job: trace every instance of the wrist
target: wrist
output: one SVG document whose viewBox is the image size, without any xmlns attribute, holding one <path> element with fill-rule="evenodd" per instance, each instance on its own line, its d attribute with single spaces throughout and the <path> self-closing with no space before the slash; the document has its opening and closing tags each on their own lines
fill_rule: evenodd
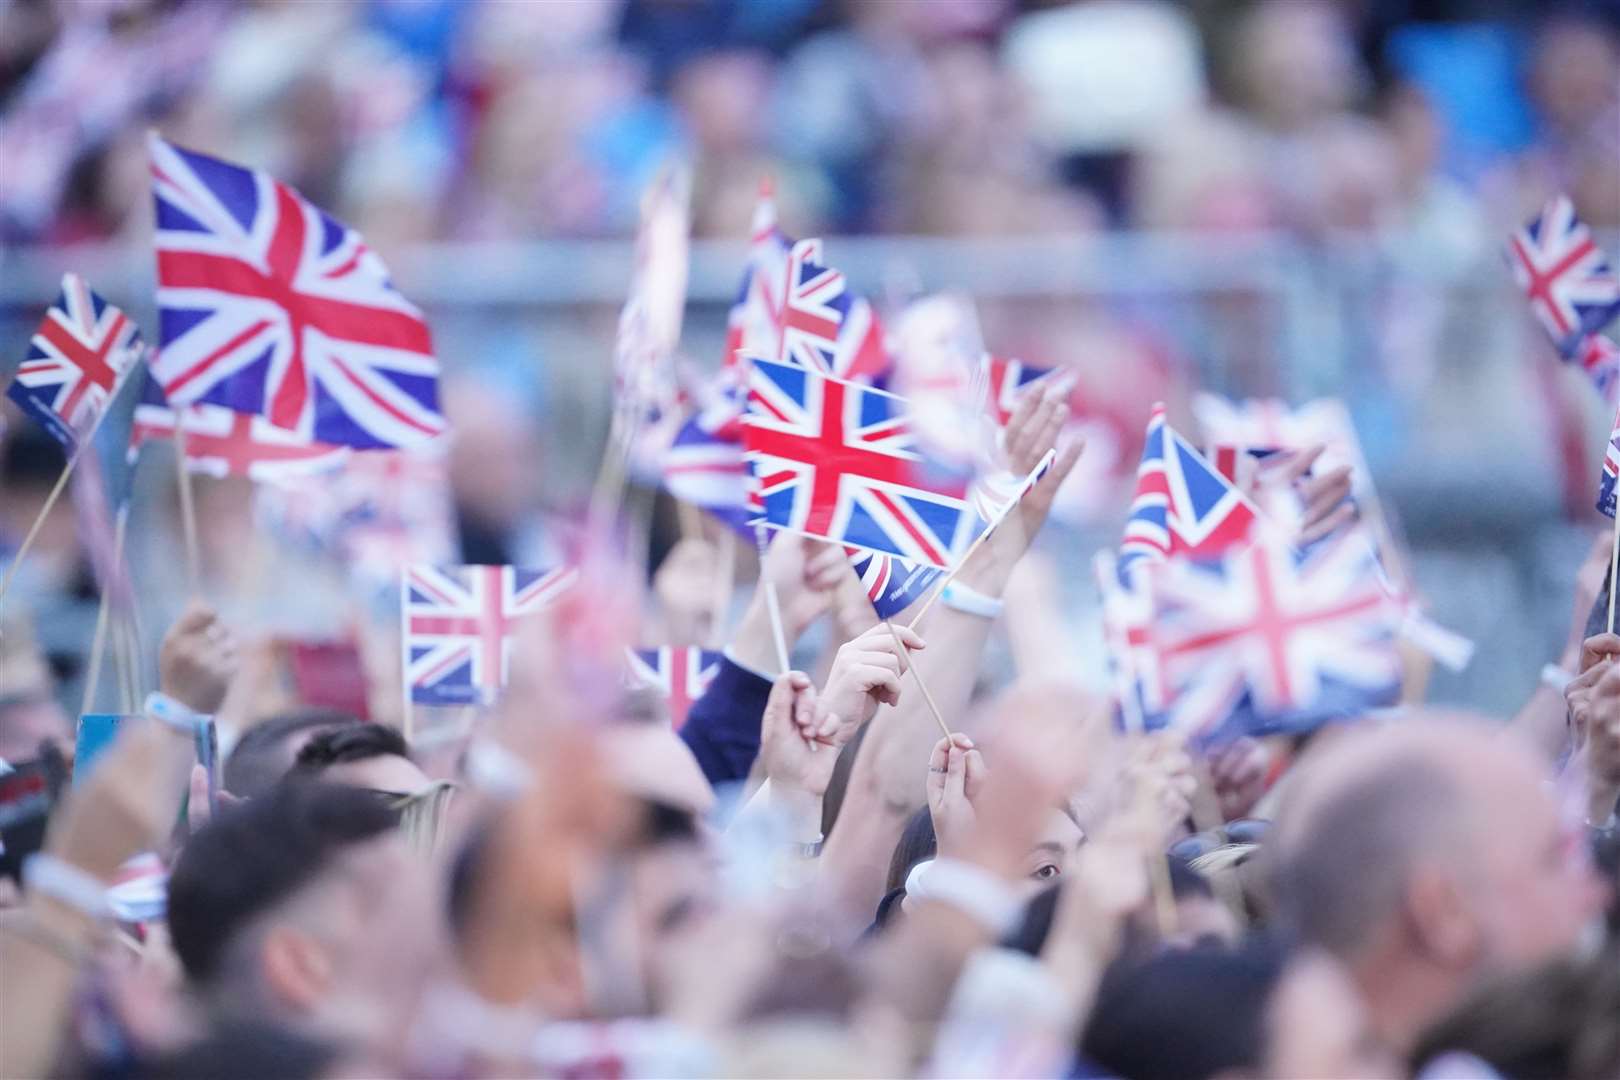
<svg viewBox="0 0 1620 1080">
<path fill-rule="evenodd" d="M 822 836 L 821 826 L 823 793 L 802 782 L 773 777 L 768 780 L 770 802 L 786 822 L 795 843 L 804 844 L 820 843 Z"/>
<path fill-rule="evenodd" d="M 769 614 L 763 596 L 763 589 L 758 589 L 733 632 L 726 651 L 739 666 L 757 673 L 775 672 L 780 664 L 775 649 Z"/>
<path fill-rule="evenodd" d="M 1615 816 L 1617 804 L 1620 800 L 1620 784 L 1605 783 L 1594 780 L 1591 785 L 1586 806 L 1586 824 L 1598 828 L 1603 828 Z"/>
</svg>

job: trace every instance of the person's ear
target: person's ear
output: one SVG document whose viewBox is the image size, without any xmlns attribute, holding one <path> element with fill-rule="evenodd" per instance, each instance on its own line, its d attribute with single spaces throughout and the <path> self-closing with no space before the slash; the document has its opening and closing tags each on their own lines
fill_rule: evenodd
<svg viewBox="0 0 1620 1080">
<path fill-rule="evenodd" d="M 1418 949 L 1437 963 L 1451 969 L 1466 969 L 1475 963 L 1481 949 L 1482 937 L 1477 918 L 1452 878 L 1439 872 L 1418 870 L 1407 888 L 1405 911 Z"/>
<path fill-rule="evenodd" d="M 332 963 L 325 947 L 313 937 L 291 927 L 280 926 L 269 929 L 260 949 L 260 964 L 265 983 L 273 997 L 299 1013 L 312 1010 L 326 993 L 332 978 Z"/>
</svg>

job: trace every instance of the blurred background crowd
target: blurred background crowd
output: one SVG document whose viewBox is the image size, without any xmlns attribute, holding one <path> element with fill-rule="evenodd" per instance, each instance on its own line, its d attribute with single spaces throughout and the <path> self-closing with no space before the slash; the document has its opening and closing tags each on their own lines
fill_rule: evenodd
<svg viewBox="0 0 1620 1080">
<path fill-rule="evenodd" d="M 1047 541 L 1082 592 L 1084 555 L 1118 535 L 1149 403 L 1168 399 L 1174 419 L 1198 387 L 1238 396 L 1345 397 L 1438 620 L 1478 637 L 1481 657 L 1465 677 L 1438 676 L 1437 695 L 1506 711 L 1558 647 L 1609 419 L 1578 373 L 1563 369 L 1528 321 L 1498 252 L 1505 233 L 1562 189 L 1612 253 L 1620 223 L 1620 4 L 1474 0 L 330 0 L 0 0 L 0 372 L 16 363 L 62 269 L 72 266 L 151 328 L 150 204 L 143 132 L 272 172 L 362 232 L 434 325 L 457 442 L 451 464 L 463 546 L 517 559 L 535 515 L 588 485 L 605 431 L 613 319 L 623 296 L 639 192 L 676 155 L 694 167 L 693 266 L 684 352 L 698 371 L 715 366 L 760 180 L 772 177 L 788 234 L 828 237 L 827 258 L 889 311 L 923 290 L 958 289 L 974 295 L 988 348 L 1041 365 L 1075 367 L 1089 435 L 1087 508 Z M 51 472 L 22 425 L 10 424 L 5 487 Z M 0 535 L 27 512 L 0 497 Z M 204 523 L 227 562 L 236 534 Z"/>
</svg>

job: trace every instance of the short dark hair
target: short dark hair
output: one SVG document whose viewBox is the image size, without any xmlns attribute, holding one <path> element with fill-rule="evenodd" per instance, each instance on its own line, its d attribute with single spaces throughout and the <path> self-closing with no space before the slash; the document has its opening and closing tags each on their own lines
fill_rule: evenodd
<svg viewBox="0 0 1620 1080">
<path fill-rule="evenodd" d="M 300 750 L 295 760 L 294 771 L 303 774 L 318 774 L 335 765 L 389 756 L 410 758 L 409 746 L 399 730 L 389 726 L 373 723 L 363 723 L 321 732 L 310 739 Z"/>
<path fill-rule="evenodd" d="M 223 786 L 231 794 L 246 798 L 255 797 L 270 789 L 286 775 L 291 763 L 285 752 L 287 744 L 294 736 L 313 730 L 327 730 L 361 725 L 359 717 L 342 711 L 319 708 L 309 708 L 276 715 L 252 726 L 243 733 L 225 762 L 222 779 Z"/>
<path fill-rule="evenodd" d="M 340 1056 L 337 1046 L 286 1029 L 257 1021 L 233 1019 L 217 1022 L 193 1042 L 136 1063 L 131 1073 L 135 1080 L 193 1080 L 229 1076 L 239 1080 L 315 1080 L 327 1072 Z"/>
<path fill-rule="evenodd" d="M 168 920 L 173 946 L 190 981 L 205 984 L 220 976 L 229 948 L 247 925 L 317 878 L 340 851 L 378 836 L 397 826 L 398 817 L 371 793 L 356 788 L 295 778 L 285 781 L 259 797 L 228 808 L 188 841 L 168 881 Z"/>
<path fill-rule="evenodd" d="M 1269 941 L 1257 940 L 1236 952 L 1206 947 L 1161 953 L 1148 959 L 1124 958 L 1113 963 L 1099 986 L 1097 1002 L 1082 1034 L 1081 1055 L 1089 1065 L 1136 1080 L 1200 1080 L 1224 1071 L 1258 1069 L 1264 1052 L 1265 1011 L 1286 962 L 1283 952 Z"/>
</svg>

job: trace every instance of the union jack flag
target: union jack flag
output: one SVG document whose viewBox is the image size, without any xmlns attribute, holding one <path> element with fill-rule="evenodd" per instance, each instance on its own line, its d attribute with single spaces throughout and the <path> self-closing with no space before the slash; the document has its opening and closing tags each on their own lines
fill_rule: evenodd
<svg viewBox="0 0 1620 1080">
<path fill-rule="evenodd" d="M 1401 605 L 1384 589 L 1371 547 L 1353 535 L 1301 557 L 1285 544 L 1264 537 L 1212 563 L 1179 558 L 1168 564 L 1156 582 L 1156 635 L 1160 664 L 1178 693 L 1195 686 L 1204 691 L 1213 686 L 1228 706 L 1208 714 L 1218 720 L 1246 693 L 1254 716 L 1263 724 L 1391 703 L 1398 692 L 1401 670 L 1397 638 L 1403 615 Z"/>
<path fill-rule="evenodd" d="M 1341 399 L 1318 399 L 1293 408 L 1280 399 L 1247 399 L 1234 402 L 1214 394 L 1198 393 L 1193 400 L 1193 410 L 1208 444 L 1240 447 L 1250 450 L 1306 451 L 1319 445 L 1325 447 L 1315 466 L 1324 472 L 1345 465 L 1351 466 L 1353 487 L 1357 494 L 1371 494 L 1371 479 L 1350 414 Z"/>
<path fill-rule="evenodd" d="M 367 449 L 414 445 L 440 434 L 446 426 L 437 406 L 438 365 L 422 313 L 393 288 L 384 265 L 359 234 L 331 218 L 267 174 L 180 149 L 152 135 L 149 143 L 156 201 L 158 302 L 161 320 L 161 352 L 153 368 L 170 401 L 178 405 L 209 403 L 259 415 L 309 441 Z"/>
<path fill-rule="evenodd" d="M 1163 405 L 1155 405 L 1149 420 L 1136 491 L 1121 548 L 1120 563 L 1123 568 L 1142 558 L 1157 562 L 1178 554 L 1200 559 L 1214 558 L 1249 540 L 1260 517 L 1253 503 L 1209 465 L 1202 456 L 1166 423 Z"/>
<path fill-rule="evenodd" d="M 63 276 L 61 291 L 32 338 L 27 356 L 18 369 L 6 395 L 45 428 L 72 453 L 97 423 L 125 373 L 139 360 L 143 346 L 138 329 L 123 312 L 100 297 L 73 273 Z"/>
<path fill-rule="evenodd" d="M 744 357 L 776 355 L 781 343 L 783 312 L 783 284 L 786 280 L 789 254 L 793 244 L 778 227 L 772 182 L 768 178 L 763 180 L 752 222 L 749 256 L 737 298 L 728 314 L 724 366 L 736 365 Z"/>
<path fill-rule="evenodd" d="M 848 291 L 843 273 L 822 265 L 821 240 L 800 240 L 793 245 L 787 263 L 780 341 L 774 357 L 779 360 L 847 379 L 875 380 L 890 367 L 880 322 L 869 301 Z"/>
<path fill-rule="evenodd" d="M 1054 369 L 1036 367 L 1017 360 L 1005 358 L 986 353 L 982 358 L 983 371 L 986 387 L 986 411 L 999 428 L 1005 428 L 1026 389 L 1038 381 L 1050 375 Z"/>
<path fill-rule="evenodd" d="M 1617 484 L 1620 480 L 1620 413 L 1617 413 L 1601 469 L 1599 497 L 1597 503 L 1597 509 L 1605 515 L 1612 518 L 1616 516 Z"/>
<path fill-rule="evenodd" d="M 1155 625 L 1152 594 L 1149 587 L 1149 576 L 1155 568 L 1139 561 L 1129 572 L 1121 569 L 1111 552 L 1101 551 L 1092 563 L 1101 598 L 1101 626 L 1123 728 L 1128 731 L 1148 730 L 1150 719 L 1165 710 L 1170 693 L 1160 672 L 1153 634 Z"/>
<path fill-rule="evenodd" d="M 664 484 L 673 496 L 709 511 L 734 528 L 744 532 L 755 514 L 750 508 L 749 492 L 751 480 L 743 448 L 743 415 L 746 409 L 747 391 L 742 381 L 743 367 L 727 367 L 719 373 L 710 398 L 697 413 L 686 420 L 663 455 L 662 472 Z"/>
<path fill-rule="evenodd" d="M 677 732 L 684 727 L 692 705 L 706 693 L 719 670 L 721 653 L 693 647 L 665 647 L 628 650 L 632 678 L 638 683 L 660 692 L 667 701 L 672 726 Z"/>
<path fill-rule="evenodd" d="M 1573 359 L 1586 373 L 1601 396 L 1608 404 L 1615 405 L 1620 398 L 1620 353 L 1620 346 L 1601 334 L 1593 333 L 1582 339 Z"/>
<path fill-rule="evenodd" d="M 851 550 L 849 554 L 855 572 L 868 596 L 879 619 L 886 620 L 898 614 L 930 592 L 944 574 L 940 569 L 881 554 Z"/>
<path fill-rule="evenodd" d="M 792 365 L 754 360 L 744 438 L 765 524 L 858 548 L 948 568 L 958 545 L 970 531 L 974 516 L 960 490 L 943 493 L 924 485 L 929 463 L 916 451 L 902 398 Z"/>
<path fill-rule="evenodd" d="M 145 444 L 155 439 L 174 439 L 178 427 L 184 427 L 186 467 L 189 472 L 221 477 L 232 475 L 246 476 L 258 482 L 284 482 L 337 468 L 351 452 L 345 447 L 307 442 L 291 432 L 276 427 L 260 416 L 241 413 L 218 405 L 170 406 L 155 378 L 148 373 L 133 415 L 127 458 L 133 466 Z"/>
<path fill-rule="evenodd" d="M 421 704 L 450 705 L 489 702 L 507 684 L 510 646 L 517 621 L 548 606 L 573 584 L 576 572 L 568 567 L 547 571 L 525 570 L 508 566 L 471 566 L 441 567 L 414 565 L 404 572 L 402 592 L 405 679 L 410 701 Z"/>
<path fill-rule="evenodd" d="M 1544 207 L 1541 214 L 1509 238 L 1506 252 L 1516 280 L 1524 291 L 1532 309 L 1557 350 L 1567 359 L 1574 356 L 1585 335 L 1601 330 L 1620 313 L 1620 280 L 1614 275 L 1588 229 L 1577 217 L 1569 197 L 1559 194 Z"/>
</svg>

